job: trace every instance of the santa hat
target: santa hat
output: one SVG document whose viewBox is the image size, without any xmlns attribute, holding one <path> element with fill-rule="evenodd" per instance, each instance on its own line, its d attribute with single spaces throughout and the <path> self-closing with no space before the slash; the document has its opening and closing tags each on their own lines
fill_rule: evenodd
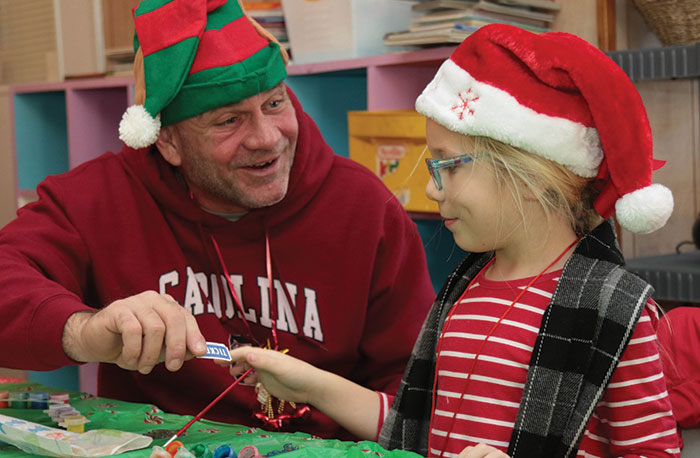
<svg viewBox="0 0 700 458">
<path fill-rule="evenodd" d="M 125 111 L 119 127 L 119 138 L 132 148 L 142 148 L 153 144 L 158 137 L 161 125 L 166 126 L 224 105 L 237 102 L 272 88 L 286 77 L 287 54 L 274 38 L 246 14 L 238 0 L 144 0 L 133 10 L 135 23 L 135 103 Z"/>
<path fill-rule="evenodd" d="M 665 224 L 673 209 L 673 198 L 670 190 L 659 184 L 652 184 L 652 172 L 664 163 L 654 160 L 651 131 L 645 109 L 637 90 L 623 71 L 602 52 L 582 39 L 567 33 L 535 34 L 510 25 L 494 24 L 482 27 L 465 39 L 442 65 L 433 79 L 416 101 L 416 110 L 452 131 L 473 136 L 486 136 L 557 162 L 581 177 L 597 177 L 604 185 L 594 204 L 596 211 L 605 219 L 615 214 L 619 223 L 630 232 L 651 233 Z"/>
</svg>

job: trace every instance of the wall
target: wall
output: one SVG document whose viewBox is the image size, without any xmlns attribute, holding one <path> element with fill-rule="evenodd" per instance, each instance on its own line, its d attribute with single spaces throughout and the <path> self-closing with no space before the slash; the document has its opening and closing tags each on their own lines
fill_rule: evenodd
<svg viewBox="0 0 700 458">
<path fill-rule="evenodd" d="M 0 228 L 15 217 L 15 206 L 14 197 L 16 184 L 15 169 L 14 161 L 11 152 L 12 135 L 11 130 L 12 121 L 9 111 L 9 99 L 7 86 L 0 86 Z"/>
<path fill-rule="evenodd" d="M 624 257 L 631 258 L 674 253 L 678 244 L 692 239 L 691 229 L 700 211 L 700 78 L 660 81 L 645 81 L 635 83 L 645 105 L 652 130 L 655 158 L 667 161 L 665 166 L 654 173 L 654 180 L 670 188 L 674 195 L 675 204 L 674 211 L 666 226 L 658 231 L 647 235 L 636 235 L 623 231 L 621 241 Z M 662 46 L 631 1 L 627 1 L 617 9 L 625 24 L 625 34 L 618 38 L 618 44 L 622 42 L 630 49 L 653 48 Z"/>
<path fill-rule="evenodd" d="M 0 0 L 0 228 L 15 217 L 14 193 L 16 184 L 14 163 L 11 146 L 12 138 L 7 85 L 22 82 L 58 80 L 58 72 L 53 7 L 53 0 Z"/>
</svg>

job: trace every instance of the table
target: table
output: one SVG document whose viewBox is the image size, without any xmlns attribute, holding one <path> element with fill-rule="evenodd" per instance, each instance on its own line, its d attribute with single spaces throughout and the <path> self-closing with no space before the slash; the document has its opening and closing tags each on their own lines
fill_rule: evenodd
<svg viewBox="0 0 700 458">
<path fill-rule="evenodd" d="M 247 445 L 255 445 L 263 456 L 269 457 L 281 455 L 285 458 L 317 457 L 340 458 L 383 456 L 389 458 L 419 458 L 418 454 L 402 451 L 387 451 L 374 442 L 367 441 L 355 442 L 321 439 L 302 432 L 292 433 L 271 432 L 253 427 L 201 420 L 194 423 L 179 440 L 190 450 L 197 444 L 204 444 L 213 452 L 219 445 L 228 444 L 237 452 Z M 70 396 L 70 404 L 91 420 L 86 426 L 86 431 L 96 429 L 112 429 L 154 436 L 153 443 L 146 448 L 115 455 L 120 458 L 148 458 L 154 445 L 162 445 L 193 417 L 165 413 L 155 405 L 132 403 L 97 397 L 86 393 L 72 392 Z M 0 408 L 0 414 L 17 418 L 55 428 L 49 416 L 41 410 L 34 409 Z M 0 384 L 0 390 L 17 391 L 36 391 L 59 392 L 63 391 L 31 382 Z M 11 445 L 0 442 L 0 455 L 4 458 L 24 458 L 32 456 Z"/>
</svg>

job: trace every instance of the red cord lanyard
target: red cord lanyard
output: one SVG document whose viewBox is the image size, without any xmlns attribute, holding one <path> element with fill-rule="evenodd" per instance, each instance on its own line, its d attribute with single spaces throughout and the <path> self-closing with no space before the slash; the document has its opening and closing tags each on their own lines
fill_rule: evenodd
<svg viewBox="0 0 700 458">
<path fill-rule="evenodd" d="M 225 275 L 230 293 L 238 309 L 241 314 L 241 318 L 247 329 L 250 337 L 252 341 L 260 345 L 255 338 L 249 325 L 246 319 L 243 307 L 236 293 L 220 249 L 213 235 L 209 235 L 212 241 L 220 263 Z M 265 227 L 266 266 L 266 271 L 268 279 L 268 290 L 270 306 L 270 311 L 271 317 L 276 307 L 276 300 L 274 300 L 273 289 L 272 268 L 270 248 L 268 231 Z M 271 318 L 271 330 L 273 341 L 271 348 L 277 350 L 279 347 L 277 336 L 275 319 Z"/>
<path fill-rule="evenodd" d="M 532 285 L 548 270 L 555 264 L 578 242 L 579 238 L 577 238 L 553 261 L 534 277 L 527 285 L 516 297 L 507 308 L 498 320 L 492 327 L 485 337 L 476 353 L 464 383 L 457 407 L 454 412 L 450 426 L 445 436 L 442 448 L 438 457 L 443 457 L 458 414 L 461 409 L 462 403 L 478 359 L 486 343 L 517 302 Z M 450 322 L 455 311 L 482 272 L 486 271 L 495 260 L 495 255 L 474 277 L 470 282 L 460 297 L 455 303 L 449 313 L 438 342 L 436 368 L 432 393 L 431 414 L 428 443 L 428 454 L 430 454 L 432 449 L 431 445 L 433 425 L 436 405 L 438 371 L 441 347 Z"/>
<path fill-rule="evenodd" d="M 275 350 L 279 349 L 278 340 L 276 330 L 276 321 L 274 317 L 274 312 L 276 309 L 276 300 L 273 292 L 272 265 L 268 230 L 265 226 L 266 269 L 268 283 L 269 303 L 271 319 L 271 330 L 273 341 L 270 347 Z M 210 238 L 212 242 L 217 255 L 218 260 L 224 273 L 229 291 L 241 316 L 240 317 L 244 324 L 247 330 L 249 339 L 254 343 L 261 346 L 255 337 L 245 316 L 245 312 L 243 306 L 236 293 L 229 272 L 225 263 L 219 246 L 214 236 L 210 234 Z M 191 190 L 188 194 L 192 200 L 197 202 Z M 204 295 L 207 300 L 206 295 L 200 288 L 200 292 Z"/>
</svg>

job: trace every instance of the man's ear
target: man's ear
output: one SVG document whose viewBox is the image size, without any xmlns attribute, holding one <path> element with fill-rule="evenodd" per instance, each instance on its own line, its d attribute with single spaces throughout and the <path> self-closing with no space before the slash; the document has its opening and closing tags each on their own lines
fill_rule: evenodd
<svg viewBox="0 0 700 458">
<path fill-rule="evenodd" d="M 180 145 L 179 138 L 172 125 L 161 128 L 158 138 L 155 144 L 163 158 L 169 163 L 174 166 L 181 166 L 182 160 L 180 153 Z"/>
</svg>

